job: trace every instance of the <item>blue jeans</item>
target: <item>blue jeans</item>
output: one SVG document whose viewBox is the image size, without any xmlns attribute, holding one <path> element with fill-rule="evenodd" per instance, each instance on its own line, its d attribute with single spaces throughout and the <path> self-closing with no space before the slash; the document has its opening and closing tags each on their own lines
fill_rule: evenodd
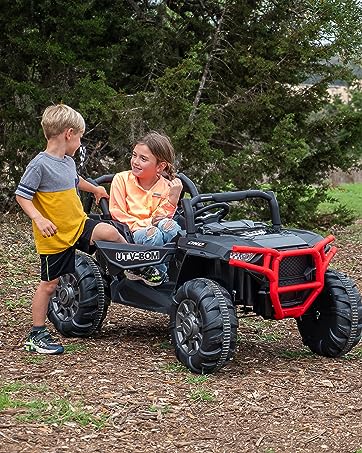
<svg viewBox="0 0 362 453">
<path fill-rule="evenodd" d="M 173 219 L 164 218 L 155 226 L 151 225 L 145 228 L 137 230 L 133 234 L 134 239 L 135 243 L 148 245 L 161 246 L 173 239 L 181 228 Z M 155 266 L 160 272 L 166 272 L 167 268 L 166 264 L 162 264 Z"/>
</svg>

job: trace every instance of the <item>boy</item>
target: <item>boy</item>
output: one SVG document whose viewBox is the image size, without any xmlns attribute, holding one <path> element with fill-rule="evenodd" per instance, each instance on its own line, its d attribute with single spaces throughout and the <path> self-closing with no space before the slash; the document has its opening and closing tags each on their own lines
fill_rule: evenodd
<svg viewBox="0 0 362 453">
<path fill-rule="evenodd" d="M 41 281 L 33 297 L 32 304 L 32 312 L 33 326 L 25 344 L 25 349 L 30 352 L 53 354 L 61 354 L 64 350 L 63 346 L 54 342 L 45 326 L 49 300 L 56 288 L 60 276 L 75 271 L 75 248 L 87 252 L 95 240 L 105 240 L 119 242 L 126 242 L 120 233 L 111 225 L 87 218 L 76 189 L 94 193 L 97 204 L 102 197 L 109 197 L 104 187 L 96 187 L 77 175 L 75 163 L 72 157 L 80 146 L 80 141 L 85 129 L 84 119 L 79 113 L 65 104 L 48 106 L 43 113 L 41 124 L 47 143 L 46 150 L 38 154 L 28 165 L 15 192 L 17 202 L 32 221 L 35 245 L 41 260 Z"/>
</svg>

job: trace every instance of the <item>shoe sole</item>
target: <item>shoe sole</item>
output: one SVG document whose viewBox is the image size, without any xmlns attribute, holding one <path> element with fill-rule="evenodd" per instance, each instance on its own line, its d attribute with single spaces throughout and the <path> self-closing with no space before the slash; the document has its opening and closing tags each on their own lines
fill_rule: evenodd
<svg viewBox="0 0 362 453">
<path fill-rule="evenodd" d="M 32 345 L 34 344 L 25 343 L 24 348 L 26 352 L 33 353 L 48 354 L 52 355 L 61 354 L 64 352 L 64 347 L 62 350 L 58 349 L 59 350 L 53 350 L 45 349 Z"/>
<path fill-rule="evenodd" d="M 141 281 L 147 285 L 148 286 L 158 286 L 165 282 L 162 281 L 160 282 L 151 282 L 142 277 L 142 276 L 131 273 L 129 273 L 126 271 L 124 271 L 124 274 L 128 280 L 137 281 Z"/>
</svg>

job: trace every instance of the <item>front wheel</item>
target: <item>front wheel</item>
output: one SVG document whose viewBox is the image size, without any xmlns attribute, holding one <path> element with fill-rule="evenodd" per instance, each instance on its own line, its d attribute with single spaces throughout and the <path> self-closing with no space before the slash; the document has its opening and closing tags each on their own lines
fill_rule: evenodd
<svg viewBox="0 0 362 453">
<path fill-rule="evenodd" d="M 311 307 L 304 315 L 297 320 L 297 325 L 304 344 L 309 347 L 312 352 L 322 356 L 331 357 L 338 357 L 342 356 L 351 350 L 359 341 L 361 337 L 362 327 L 362 306 L 361 297 L 355 284 L 350 278 L 339 272 L 330 270 L 325 273 L 325 285 L 323 290 Z"/>
<path fill-rule="evenodd" d="M 171 308 L 170 319 L 171 336 L 178 360 L 194 373 L 211 373 L 219 369 L 233 357 L 235 351 L 238 323 L 234 307 L 229 294 L 224 288 L 214 281 L 203 278 L 197 278 L 184 283 L 177 291 Z"/>
<path fill-rule="evenodd" d="M 82 254 L 76 254 L 75 263 L 75 272 L 60 277 L 56 290 L 49 303 L 48 313 L 48 317 L 58 331 L 63 335 L 67 337 L 84 337 L 92 335 L 97 330 L 99 330 L 104 319 L 109 305 L 105 293 L 103 277 L 97 264 L 90 256 Z"/>
</svg>

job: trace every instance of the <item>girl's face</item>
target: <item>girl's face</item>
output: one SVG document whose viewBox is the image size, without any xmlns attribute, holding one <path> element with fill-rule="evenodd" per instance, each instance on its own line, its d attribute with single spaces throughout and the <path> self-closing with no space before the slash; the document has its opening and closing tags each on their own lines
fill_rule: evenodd
<svg viewBox="0 0 362 453">
<path fill-rule="evenodd" d="M 133 150 L 131 160 L 131 170 L 134 176 L 140 179 L 152 181 L 152 180 L 157 178 L 158 174 L 163 171 L 166 165 L 164 162 L 157 163 L 157 159 L 152 153 L 148 146 L 144 144 L 137 144 Z"/>
</svg>

